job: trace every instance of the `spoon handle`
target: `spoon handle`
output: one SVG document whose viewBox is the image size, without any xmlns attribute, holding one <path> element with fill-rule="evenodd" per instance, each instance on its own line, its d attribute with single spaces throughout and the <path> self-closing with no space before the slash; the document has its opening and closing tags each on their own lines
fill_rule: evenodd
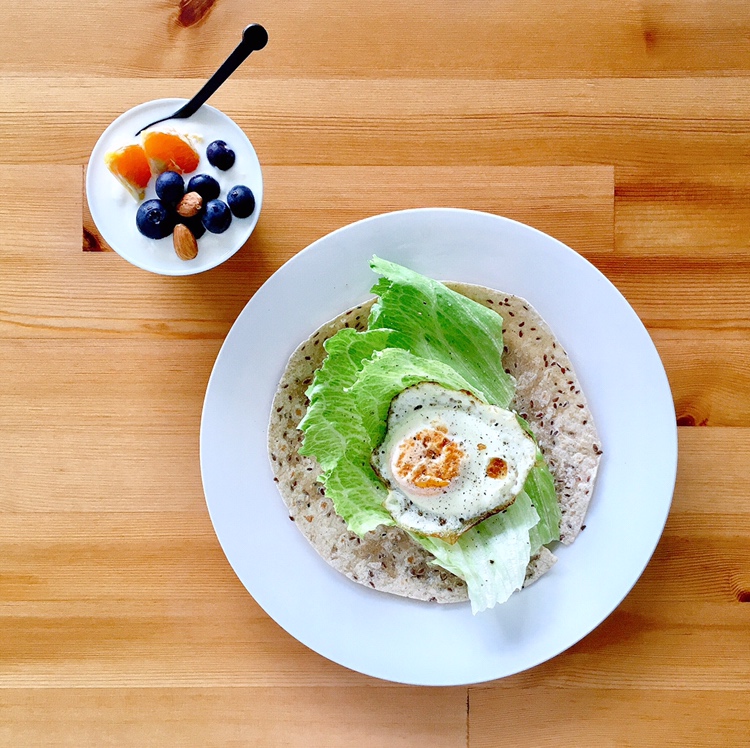
<svg viewBox="0 0 750 748">
<path fill-rule="evenodd" d="M 268 40 L 268 35 L 264 27 L 258 24 L 251 24 L 244 29 L 242 40 L 235 49 L 190 101 L 189 101 L 174 114 L 172 118 L 185 118 L 191 116 L 202 106 L 253 51 L 258 51 L 264 48 Z"/>
<path fill-rule="evenodd" d="M 189 117 L 195 113 L 253 51 L 259 51 L 266 46 L 268 39 L 268 34 L 264 27 L 259 24 L 251 24 L 244 29 L 241 42 L 199 91 L 189 101 L 173 114 L 162 118 L 142 127 L 135 133 L 136 137 L 144 130 L 158 123 L 177 118 L 181 119 Z"/>
</svg>

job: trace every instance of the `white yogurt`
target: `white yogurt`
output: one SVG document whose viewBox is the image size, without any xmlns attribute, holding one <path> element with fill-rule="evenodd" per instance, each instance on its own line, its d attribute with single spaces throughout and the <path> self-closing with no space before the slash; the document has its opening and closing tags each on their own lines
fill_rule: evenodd
<svg viewBox="0 0 750 748">
<path fill-rule="evenodd" d="M 263 191 L 261 167 L 254 149 L 244 132 L 227 116 L 215 108 L 204 104 L 191 118 L 164 121 L 151 129 L 158 131 L 172 131 L 188 136 L 201 159 L 195 172 L 184 175 L 186 185 L 192 176 L 204 173 L 214 177 L 219 183 L 221 190 L 219 199 L 226 201 L 228 190 L 237 185 L 245 185 L 252 190 L 256 203 L 253 213 L 247 218 L 241 219 L 233 216 L 231 226 L 222 235 L 205 232 L 198 242 L 198 257 L 185 262 L 175 255 L 172 236 L 157 240 L 147 238 L 137 230 L 136 213 L 141 201 L 136 201 L 112 174 L 104 162 L 105 153 L 140 141 L 134 134 L 149 122 L 172 113 L 186 102 L 182 99 L 162 99 L 140 105 L 122 114 L 102 134 L 92 152 L 87 170 L 86 193 L 93 220 L 105 241 L 119 254 L 134 265 L 156 273 L 168 275 L 189 275 L 205 271 L 222 263 L 238 251 L 248 239 L 256 224 L 261 210 Z M 224 140 L 236 155 L 235 164 L 225 172 L 211 166 L 206 157 L 206 148 L 213 140 Z M 157 197 L 155 191 L 156 176 L 152 176 L 146 192 L 145 200 Z"/>
</svg>

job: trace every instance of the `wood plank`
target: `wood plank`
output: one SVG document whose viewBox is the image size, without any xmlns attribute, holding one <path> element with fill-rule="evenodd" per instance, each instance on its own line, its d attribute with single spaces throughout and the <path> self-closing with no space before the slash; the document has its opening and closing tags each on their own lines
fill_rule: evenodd
<svg viewBox="0 0 750 748">
<path fill-rule="evenodd" d="M 203 398 L 220 340 L 142 342 L 113 340 L 68 342 L 67 341 L 6 341 L 0 361 L 0 376 L 5 383 L 0 394 L 0 442 L 7 479 L 0 494 L 0 511 L 176 511 L 200 509 L 203 505 L 198 437 Z"/>
<path fill-rule="evenodd" d="M 699 166 L 670 167 L 652 165 L 640 168 L 618 168 L 616 178 L 616 243 L 618 252 L 628 255 L 671 257 L 696 257 L 722 259 L 740 259 L 747 256 L 747 248 L 750 243 L 750 170 L 737 165 L 729 167 Z"/>
<path fill-rule="evenodd" d="M 573 246 L 581 253 L 613 251 L 614 169 L 610 167 L 277 167 L 264 169 L 264 215 L 283 216 L 283 231 L 274 231 L 267 239 L 281 255 L 290 257 L 299 249 L 341 226 L 379 213 L 420 207 L 455 207 L 494 213 L 527 223 Z M 94 236 L 102 249 L 109 249 L 96 230 L 88 209 L 84 206 L 84 250 L 90 250 L 88 234 Z"/>
<path fill-rule="evenodd" d="M 252 20 L 264 23 L 270 32 L 270 44 L 237 73 L 248 78 L 276 76 L 506 78 L 715 74 L 736 75 L 748 72 L 750 13 L 742 0 L 724 0 L 706 4 L 699 0 L 626 2 L 603 12 L 596 0 L 572 0 L 563 6 L 546 3 L 531 5 L 520 0 L 491 5 L 473 0 L 437 13 L 428 0 L 384 0 L 376 5 L 337 10 L 332 4 L 322 8 L 320 23 L 305 15 L 311 7 L 299 1 L 280 5 L 269 0 L 257 0 L 250 15 L 240 0 L 184 2 L 179 5 L 207 8 L 208 12 L 180 15 L 177 3 L 153 5 L 141 0 L 125 6 L 94 6 L 84 15 L 64 3 L 52 10 L 40 0 L 12 0 L 5 10 L 0 45 L 6 52 L 0 69 L 5 75 L 34 73 L 50 75 L 93 72 L 101 76 L 209 76 L 237 42 L 241 27 Z M 66 45 L 63 39 L 97 39 L 97 44 Z M 116 29 L 121 33 L 105 34 L 101 29 Z"/>
<path fill-rule="evenodd" d="M 85 193 L 85 181 L 86 167 L 84 167 L 83 175 L 84 183 L 84 190 L 82 200 L 82 250 L 86 252 L 110 252 L 114 251 L 104 239 L 94 221 L 89 207 L 87 197 Z"/>
<path fill-rule="evenodd" d="M 750 154 L 750 78 L 720 78 L 509 80 L 428 80 L 406 79 L 368 80 L 229 80 L 211 102 L 230 115 L 253 141 L 263 165 L 582 165 L 650 166 L 664 164 L 734 167 Z M 125 78 L 11 78 L 0 79 L 0 162 L 84 164 L 101 132 L 119 114 L 137 103 L 166 96 L 191 96 L 203 81 L 163 79 L 133 80 Z M 23 154 L 19 154 L 15 138 L 23 130 L 25 137 Z"/>
<path fill-rule="evenodd" d="M 735 323 L 740 329 L 716 329 L 709 326 L 702 330 L 690 329 L 653 328 L 650 332 L 668 375 L 673 395 L 678 423 L 687 426 L 750 426 L 750 329 L 743 320 L 737 319 Z"/>
<path fill-rule="evenodd" d="M 9 745 L 79 746 L 84 745 L 145 745 L 245 747 L 270 748 L 301 748 L 385 745 L 397 748 L 410 748 L 424 742 L 435 748 L 455 748 L 466 745 L 466 689 L 447 689 L 347 687 L 289 688 L 78 689 L 74 691 L 46 690 L 15 690 L 5 693 L 0 704 L 0 744 Z"/>
<path fill-rule="evenodd" d="M 367 685 L 373 680 L 336 665 L 301 645 L 264 614 L 237 579 L 223 555 L 205 510 L 198 512 L 96 513 L 4 513 L 0 536 L 3 562 L 0 574 L 0 640 L 4 641 L 0 662 L 0 688 L 175 686 Z"/>
<path fill-rule="evenodd" d="M 681 500 L 673 506 L 673 518 L 682 513 L 701 513 L 718 521 L 724 517 L 750 514 L 750 503 L 746 501 L 747 492 L 742 480 L 750 457 L 750 430 L 746 428 L 679 428 L 679 463 L 676 493 Z M 697 529 L 711 531 L 711 524 L 704 519 L 695 519 Z M 723 454 L 720 465 L 714 468 L 708 456 Z"/>
<path fill-rule="evenodd" d="M 61 257 L 72 247 L 80 247 L 80 213 L 83 201 L 81 188 L 82 180 L 80 167 L 59 165 L 36 164 L 32 166 L 5 165 L 0 172 L 0 194 L 4 195 L 0 203 L 0 266 L 4 270 L 36 253 L 39 259 Z M 0 297 L 4 300 L 11 289 L 5 289 Z"/>
<path fill-rule="evenodd" d="M 56 687 L 305 685 L 368 684 L 372 680 L 342 669 L 303 647 L 268 618 L 241 586 L 221 552 L 205 509 L 196 505 L 193 511 L 170 511 L 163 500 L 160 511 L 123 503 L 119 511 L 109 510 L 91 501 L 87 511 L 4 511 L 0 531 L 0 640 L 4 642 L 0 666 L 0 686 Z M 549 663 L 508 680 L 509 687 L 539 685 L 622 688 L 735 689 L 743 680 L 746 664 L 737 654 L 750 645 L 746 614 L 750 593 L 750 569 L 745 540 L 750 532 L 750 513 L 743 487 L 750 450 L 749 429 L 685 428 L 680 430 L 681 461 L 672 512 L 662 542 L 641 580 L 614 614 L 581 643 Z M 161 493 L 176 497 L 167 480 Z M 159 489 L 149 494 L 158 506 Z"/>
<path fill-rule="evenodd" d="M 605 254 L 613 250 L 613 188 L 611 167 L 545 168 L 466 167 L 447 170 L 441 167 L 268 167 L 264 169 L 266 197 L 259 224 L 246 246 L 233 259 L 211 272 L 186 278 L 167 278 L 137 270 L 113 253 L 81 252 L 81 172 L 75 184 L 69 179 L 62 185 L 59 206 L 50 214 L 50 232 L 62 214 L 71 226 L 71 214 L 65 212 L 67 189 L 78 190 L 68 209 L 78 209 L 75 251 L 50 253 L 50 233 L 21 230 L 11 207 L 0 218 L 0 337 L 107 336 L 223 338 L 251 295 L 275 269 L 314 239 L 349 222 L 388 210 L 429 205 L 452 205 L 487 209 L 537 225 L 582 251 Z M 0 175 L 0 185 L 12 206 L 23 197 L 27 183 L 52 172 L 32 166 L 7 166 L 8 179 Z M 3 227 L 7 224 L 10 238 L 6 253 Z"/>
<path fill-rule="evenodd" d="M 644 748 L 681 748 L 692 746 L 723 748 L 728 745 L 742 745 L 746 740 L 750 722 L 750 690 L 726 693 L 707 690 L 677 691 L 650 688 L 634 691 L 604 686 L 596 688 L 546 686 L 538 684 L 500 690 L 486 689 L 471 690 L 470 700 L 469 748 L 497 746 L 498 734 L 503 734 L 503 745 L 508 747 L 561 748 L 594 745 L 604 748 L 615 748 L 637 745 Z"/>
<path fill-rule="evenodd" d="M 728 330 L 745 330 L 750 316 L 750 256 L 706 257 L 686 255 L 680 257 L 628 257 L 615 255 L 589 256 L 590 260 L 606 275 L 630 303 L 643 322 L 651 329 L 693 330 L 696 336 L 702 336 L 704 340 Z"/>
</svg>

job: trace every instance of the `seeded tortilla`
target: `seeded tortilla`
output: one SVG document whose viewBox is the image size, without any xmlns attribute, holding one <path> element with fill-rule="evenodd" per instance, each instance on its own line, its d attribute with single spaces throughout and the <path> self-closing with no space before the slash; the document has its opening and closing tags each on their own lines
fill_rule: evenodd
<svg viewBox="0 0 750 748">
<path fill-rule="evenodd" d="M 421 600 L 444 603 L 467 601 L 468 597 L 465 581 L 431 563 L 433 557 L 398 527 L 378 527 L 361 538 L 349 531 L 344 520 L 338 516 L 318 479 L 321 469 L 314 458 L 299 455 L 303 435 L 297 427 L 309 406 L 305 392 L 326 356 L 322 343 L 343 327 L 365 330 L 373 299 L 344 313 L 322 326 L 295 350 L 287 364 L 274 399 L 268 431 L 269 454 L 276 481 L 291 518 L 320 555 L 347 578 L 378 590 Z M 504 368 L 516 378 L 517 388 L 511 407 L 528 420 L 552 473 L 562 514 L 561 541 L 570 545 L 580 532 L 592 494 L 602 452 L 591 413 L 567 354 L 539 314 L 524 299 L 476 285 L 447 282 L 446 286 L 499 313 L 504 318 Z M 553 566 L 557 558 L 545 547 L 529 561 L 524 587 L 537 580 Z"/>
</svg>

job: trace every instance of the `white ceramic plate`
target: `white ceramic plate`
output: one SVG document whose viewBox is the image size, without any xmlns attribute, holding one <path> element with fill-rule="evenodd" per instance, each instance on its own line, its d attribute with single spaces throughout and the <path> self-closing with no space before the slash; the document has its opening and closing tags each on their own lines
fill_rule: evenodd
<svg viewBox="0 0 750 748">
<path fill-rule="evenodd" d="M 135 217 L 139 204 L 111 174 L 104 161 L 105 153 L 138 141 L 134 134 L 150 122 L 173 113 L 187 102 L 183 99 L 162 99 L 144 103 L 129 110 L 113 121 L 101 135 L 92 152 L 87 169 L 86 182 L 87 199 L 93 220 L 106 242 L 126 260 L 143 269 L 163 275 L 182 276 L 203 272 L 219 265 L 235 254 L 249 238 L 259 218 L 263 197 L 263 183 L 261 169 L 255 150 L 245 134 L 226 114 L 206 104 L 189 118 L 166 121 L 155 126 L 154 130 L 171 130 L 200 139 L 195 147 L 201 157 L 197 170 L 185 176 L 185 182 L 198 173 L 206 173 L 217 179 L 221 188 L 220 199 L 226 201 L 227 192 L 236 185 L 245 185 L 252 190 L 256 203 L 253 213 L 245 219 L 234 218 L 228 230 L 221 234 L 205 233 L 198 241 L 199 252 L 195 260 L 183 261 L 175 254 L 172 236 L 157 240 L 148 239 L 137 231 Z M 210 165 L 206 157 L 206 148 L 213 140 L 225 140 L 236 155 L 235 164 L 225 172 Z M 144 199 L 155 199 L 155 178 L 152 177 Z"/>
<path fill-rule="evenodd" d="M 677 455 L 675 411 L 664 369 L 647 331 L 621 294 L 594 266 L 560 242 L 528 226 L 490 214 L 450 209 L 423 209 L 384 214 L 345 227 L 315 242 L 277 271 L 252 298 L 234 324 L 218 356 L 206 394 L 201 427 L 201 467 L 208 508 L 224 552 L 241 581 L 263 609 L 294 637 L 320 654 L 351 669 L 391 681 L 425 685 L 471 684 L 508 676 L 554 657 L 589 633 L 615 609 L 639 578 L 657 545 L 669 511 L 675 479 Z M 538 309 L 566 348 L 576 368 L 599 429 L 604 455 L 585 530 L 572 546 L 559 548 L 559 561 L 544 578 L 497 608 L 473 617 L 468 604 L 432 605 L 381 593 L 349 581 L 321 559 L 291 521 L 273 480 L 266 447 L 267 422 L 275 389 L 291 352 L 322 323 L 369 297 L 375 277 L 367 264 L 373 253 L 439 279 L 478 283 L 525 297 Z"/>
</svg>

